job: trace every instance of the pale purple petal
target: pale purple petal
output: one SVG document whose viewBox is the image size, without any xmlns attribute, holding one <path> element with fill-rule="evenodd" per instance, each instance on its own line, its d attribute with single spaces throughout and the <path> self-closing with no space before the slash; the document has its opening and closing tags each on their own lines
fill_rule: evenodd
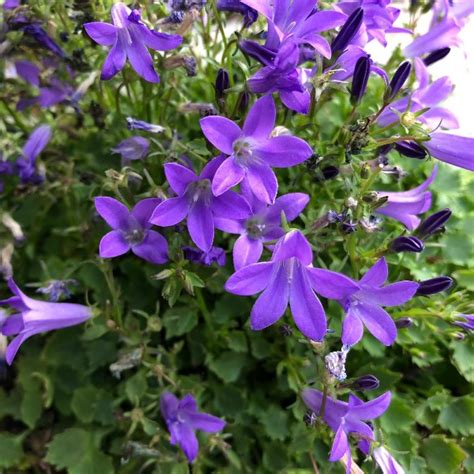
<svg viewBox="0 0 474 474">
<path fill-rule="evenodd" d="M 174 418 L 176 415 L 178 408 L 179 401 L 176 396 L 169 392 L 164 392 L 160 398 L 160 409 L 163 416 L 166 420 Z"/>
<path fill-rule="evenodd" d="M 297 137 L 291 136 L 285 136 L 283 135 L 272 138 L 262 145 L 255 147 L 255 151 L 259 157 L 272 167 L 282 168 L 289 167 L 299 164 L 308 159 L 312 154 L 312 149 L 305 141 Z"/>
<path fill-rule="evenodd" d="M 248 168 L 246 179 L 254 194 L 260 201 L 270 204 L 274 202 L 277 192 L 278 186 L 278 182 L 274 172 L 267 164 L 263 164 L 261 165 L 253 165 Z"/>
<path fill-rule="evenodd" d="M 5 352 L 5 359 L 8 365 L 11 365 L 21 345 L 30 337 L 38 333 L 43 332 L 43 329 L 37 328 L 37 331 L 26 331 L 19 334 L 11 341 L 9 343 Z"/>
<path fill-rule="evenodd" d="M 326 298 L 340 300 L 344 299 L 348 297 L 359 290 L 360 288 L 358 284 L 349 278 L 342 274 L 321 268 L 308 268 L 308 275 L 312 288 L 319 294 Z"/>
<path fill-rule="evenodd" d="M 259 262 L 240 269 L 233 274 L 227 281 L 225 285 L 225 290 L 231 293 L 244 296 L 252 295 L 260 292 L 264 290 L 270 282 L 272 274 L 273 264 L 272 262 Z"/>
<path fill-rule="evenodd" d="M 225 426 L 225 421 L 215 416 L 209 414 L 203 413 L 194 412 L 186 410 L 186 411 L 179 413 L 184 415 L 185 421 L 189 424 L 191 428 L 201 430 L 205 432 L 214 433 L 221 431 Z"/>
<path fill-rule="evenodd" d="M 242 132 L 239 126 L 227 118 L 219 116 L 211 116 L 200 119 L 201 130 L 209 142 L 221 151 L 229 155 L 233 154 L 233 143 L 240 137 Z"/>
<path fill-rule="evenodd" d="M 363 322 L 365 326 L 371 334 L 383 344 L 387 346 L 392 345 L 396 338 L 397 334 L 397 329 L 390 315 L 384 310 L 381 307 L 364 302 L 357 305 L 352 308 L 355 313 Z"/>
<path fill-rule="evenodd" d="M 313 256 L 311 246 L 307 240 L 299 230 L 292 230 L 279 240 L 275 246 L 272 258 L 272 261 L 283 261 L 295 257 L 299 260 L 306 266 L 311 265 Z"/>
<path fill-rule="evenodd" d="M 166 178 L 170 186 L 177 195 L 181 196 L 185 191 L 188 185 L 192 182 L 197 180 L 197 177 L 192 170 L 182 165 L 175 163 L 166 163 L 164 166 L 164 170 Z"/>
<path fill-rule="evenodd" d="M 246 234 L 242 234 L 236 241 L 233 248 L 233 261 L 235 269 L 238 270 L 241 268 L 257 262 L 260 258 L 263 251 L 263 245 L 260 240 L 250 239 Z"/>
<path fill-rule="evenodd" d="M 165 51 L 169 50 L 174 49 L 179 46 L 182 42 L 183 38 L 178 35 L 172 35 L 158 32 L 149 29 L 145 27 L 141 27 L 140 31 L 142 38 L 146 46 L 154 50 L 161 51 Z"/>
<path fill-rule="evenodd" d="M 280 91 L 280 97 L 282 101 L 286 107 L 299 113 L 304 115 L 308 114 L 310 107 L 310 102 L 311 100 L 310 93 L 306 90 L 302 92 L 296 91 Z"/>
<path fill-rule="evenodd" d="M 41 125 L 32 132 L 23 148 L 23 156 L 30 160 L 34 160 L 41 152 L 47 145 L 51 138 L 51 128 L 46 125 Z"/>
<path fill-rule="evenodd" d="M 403 304 L 410 300 L 415 294 L 419 286 L 418 283 L 410 281 L 400 281 L 381 288 L 363 288 L 358 295 L 360 294 L 361 299 L 375 305 L 386 306 L 395 306 Z"/>
<path fill-rule="evenodd" d="M 125 239 L 120 231 L 114 230 L 103 236 L 100 242 L 99 249 L 99 254 L 101 258 L 111 258 L 119 256 L 124 254 L 128 252 L 130 248 L 129 243 Z"/>
<path fill-rule="evenodd" d="M 360 284 L 361 283 L 368 286 L 377 287 L 382 286 L 388 278 L 388 266 L 385 258 L 382 257 L 370 268 L 360 280 Z"/>
<path fill-rule="evenodd" d="M 181 448 L 185 454 L 188 460 L 192 463 L 196 459 L 198 452 L 199 447 L 197 438 L 192 428 L 186 424 L 180 423 L 176 423 L 174 430 L 175 430 L 174 435 L 177 443 Z"/>
<path fill-rule="evenodd" d="M 187 221 L 188 230 L 191 238 L 198 248 L 204 251 L 208 251 L 212 246 L 214 235 L 214 226 L 212 213 L 211 209 L 200 200 L 196 202 L 194 206 L 189 211 Z"/>
<path fill-rule="evenodd" d="M 126 52 L 126 48 L 122 39 L 118 36 L 113 46 L 109 52 L 104 63 L 102 68 L 101 79 L 104 80 L 108 80 L 115 76 L 118 72 L 122 70 L 125 65 L 126 60 L 127 56 Z"/>
<path fill-rule="evenodd" d="M 132 247 L 132 252 L 139 257 L 153 264 L 164 264 L 168 259 L 168 245 L 166 239 L 162 235 L 157 232 L 152 230 L 148 230 L 144 239 L 141 243 Z"/>
<path fill-rule="evenodd" d="M 227 233 L 236 234 L 242 234 L 245 230 L 242 220 L 237 220 L 222 218 L 214 215 L 214 222 L 215 228 Z"/>
<path fill-rule="evenodd" d="M 159 198 L 147 198 L 138 202 L 133 208 L 130 214 L 134 217 L 143 228 L 147 228 L 151 225 L 149 221 L 153 213 L 156 208 L 163 200 Z"/>
<path fill-rule="evenodd" d="M 343 344 L 351 346 L 354 345 L 360 341 L 363 335 L 363 326 L 362 322 L 350 308 L 346 315 L 343 322 L 342 331 L 342 337 L 341 337 Z"/>
<path fill-rule="evenodd" d="M 118 28 L 112 24 L 100 22 L 90 22 L 83 25 L 84 28 L 89 37 L 99 44 L 103 46 L 112 46 L 114 43 L 118 32 Z"/>
<path fill-rule="evenodd" d="M 298 35 L 302 37 L 308 34 L 318 33 L 332 29 L 343 24 L 347 18 L 347 15 L 339 12 L 327 10 L 328 11 L 319 11 L 313 14 L 306 19 L 302 23 L 302 27 L 298 31 Z"/>
<path fill-rule="evenodd" d="M 431 140 L 423 143 L 424 144 L 432 156 L 439 160 L 458 167 L 466 169 L 470 171 L 474 171 L 474 138 L 459 136 L 452 134 L 440 132 L 435 132 L 431 134 Z"/>
<path fill-rule="evenodd" d="M 212 212 L 218 217 L 230 219 L 245 219 L 250 216 L 251 211 L 250 207 L 243 197 L 233 191 L 228 191 L 213 199 L 212 208 Z"/>
<path fill-rule="evenodd" d="M 138 75 L 147 81 L 153 83 L 158 83 L 160 79 L 153 66 L 153 60 L 149 52 L 145 46 L 140 40 L 134 32 L 129 32 L 133 42 L 127 47 L 127 56 L 132 67 Z"/>
<path fill-rule="evenodd" d="M 347 414 L 348 408 L 348 404 L 344 402 L 332 399 L 331 397 L 326 397 L 326 408 L 324 414 L 324 421 L 330 426 L 333 431 L 337 431 L 343 417 Z M 323 393 L 314 389 L 307 388 L 303 390 L 302 395 L 303 400 L 307 407 L 317 414 L 320 412 L 323 398 Z"/>
<path fill-rule="evenodd" d="M 306 274 L 306 270 L 300 264 L 296 264 L 293 269 L 293 276 L 290 293 L 290 305 L 294 321 L 301 333 L 312 340 L 318 341 L 322 340 L 326 333 L 327 329 L 326 319 L 324 310 L 319 300 L 312 290 Z"/>
<path fill-rule="evenodd" d="M 281 212 L 284 212 L 286 220 L 290 222 L 296 218 L 303 210 L 309 202 L 310 198 L 307 194 L 301 193 L 290 193 L 285 195 L 284 195 L 277 198 L 274 205 L 269 208 L 266 214 L 266 220 L 277 223 L 281 222 Z"/>
<path fill-rule="evenodd" d="M 219 196 L 233 187 L 240 183 L 245 176 L 245 169 L 237 164 L 233 157 L 228 157 L 217 170 L 212 181 L 212 191 L 215 196 Z"/>
<path fill-rule="evenodd" d="M 94 199 L 95 207 L 97 212 L 106 222 L 112 229 L 127 229 L 130 218 L 130 213 L 127 207 L 116 199 L 110 197 L 100 196 Z"/>
<path fill-rule="evenodd" d="M 155 225 L 166 227 L 175 225 L 183 220 L 188 215 L 188 203 L 186 197 L 178 197 L 169 199 L 159 204 L 155 209 L 150 219 L 150 222 Z"/>
<path fill-rule="evenodd" d="M 250 325 L 253 330 L 261 330 L 266 328 L 278 321 L 283 315 L 288 305 L 289 295 L 289 283 L 286 269 L 284 264 L 274 266 L 271 279 L 267 287 L 258 298 L 252 309 L 251 314 Z"/>
<path fill-rule="evenodd" d="M 274 127 L 276 118 L 276 110 L 274 101 L 271 95 L 269 95 L 261 98 L 256 101 L 250 110 L 245 121 L 243 128 L 243 134 L 248 137 L 252 137 L 258 140 L 266 140 L 270 135 Z"/>
<path fill-rule="evenodd" d="M 337 461 L 343 457 L 349 450 L 350 452 L 350 447 L 347 435 L 344 430 L 343 424 L 341 424 L 337 430 L 335 436 L 329 457 L 329 460 L 332 462 Z"/>
<path fill-rule="evenodd" d="M 369 420 L 374 419 L 383 415 L 388 408 L 390 404 L 391 400 L 391 394 L 389 391 L 376 398 L 370 401 L 355 405 L 350 403 L 349 408 L 351 418 L 358 418 L 362 420 Z"/>
<path fill-rule="evenodd" d="M 310 45 L 320 54 L 327 59 L 331 58 L 332 53 L 330 44 L 325 38 L 317 34 L 308 34 L 308 35 L 301 40 L 301 41 Z"/>
<path fill-rule="evenodd" d="M 216 157 L 210 160 L 204 167 L 201 172 L 199 176 L 199 179 L 207 179 L 212 180 L 217 170 L 222 163 L 227 158 L 225 154 L 221 154 Z"/>
</svg>

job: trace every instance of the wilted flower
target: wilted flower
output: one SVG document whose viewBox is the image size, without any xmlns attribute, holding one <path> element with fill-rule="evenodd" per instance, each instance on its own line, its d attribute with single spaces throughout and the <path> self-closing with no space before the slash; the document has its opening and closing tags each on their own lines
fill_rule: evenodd
<svg viewBox="0 0 474 474">
<path fill-rule="evenodd" d="M 420 219 L 417 215 L 428 211 L 431 206 L 431 192 L 427 190 L 436 177 L 438 167 L 435 166 L 429 178 L 419 186 L 408 191 L 398 192 L 393 192 L 377 191 L 379 198 L 385 197 L 388 198 L 386 204 L 376 210 L 375 212 L 392 218 L 401 222 L 409 230 L 413 230 L 420 224 Z"/>
<path fill-rule="evenodd" d="M 159 125 L 154 124 L 150 123 L 130 117 L 127 117 L 126 122 L 127 120 L 127 126 L 129 130 L 141 130 L 146 131 L 150 133 L 161 133 L 166 129 Z"/>
<path fill-rule="evenodd" d="M 349 435 L 353 434 L 360 438 L 367 443 L 375 440 L 375 435 L 373 429 L 366 421 L 380 417 L 389 407 L 391 399 L 391 393 L 387 392 L 380 396 L 368 402 L 364 402 L 354 395 L 350 394 L 348 403 L 344 402 L 328 397 L 324 397 L 323 393 L 317 390 L 308 388 L 303 391 L 302 396 L 303 400 L 307 407 L 319 415 L 325 398 L 325 407 L 324 411 L 321 415 L 323 419 L 331 429 L 335 432 L 335 436 L 332 447 L 329 459 L 332 462 L 340 460 L 343 456 L 347 456 L 348 472 L 350 472 L 351 458 L 351 453 L 349 441 Z"/>
<path fill-rule="evenodd" d="M 232 293 L 240 295 L 251 295 L 262 292 L 253 307 L 251 313 L 250 323 L 253 330 L 262 330 L 277 322 L 283 315 L 289 303 L 296 326 L 307 338 L 318 341 L 325 337 L 327 324 L 324 310 L 314 291 L 336 299 L 342 299 L 349 290 L 357 290 L 358 286 L 345 276 L 334 272 L 312 267 L 312 250 L 309 243 L 300 231 L 292 230 L 279 239 L 274 249 L 272 258 L 270 262 L 255 263 L 242 268 L 233 274 L 225 284 L 225 289 Z"/>
<path fill-rule="evenodd" d="M 91 309 L 83 305 L 68 303 L 59 303 L 45 302 L 32 299 L 25 295 L 18 287 L 12 279 L 8 279 L 8 285 L 14 296 L 8 299 L 0 301 L 0 304 L 9 306 L 17 312 L 5 319 L 1 325 L 0 332 L 6 336 L 16 336 L 10 343 L 7 348 L 6 355 L 6 361 L 10 366 L 22 343 L 27 339 L 33 335 L 52 330 L 73 326 L 84 322 L 89 319 L 92 315 Z"/>
<path fill-rule="evenodd" d="M 103 65 L 101 79 L 106 80 L 110 79 L 123 69 L 127 58 L 137 74 L 147 81 L 154 83 L 159 82 L 159 77 L 153 66 L 153 60 L 147 48 L 163 51 L 174 49 L 181 44 L 182 38 L 178 35 L 171 35 L 160 33 L 148 28 L 141 20 L 139 10 L 132 10 L 123 3 L 118 2 L 112 5 L 111 13 L 113 24 L 99 22 L 85 23 L 84 27 L 86 32 L 95 42 L 103 46 L 112 47 Z"/>
<path fill-rule="evenodd" d="M 135 160 L 139 160 L 145 158 L 149 151 L 150 145 L 150 141 L 144 137 L 138 136 L 134 136 L 124 140 L 119 143 L 116 147 L 112 148 L 112 152 L 120 154 L 122 159 L 122 163 L 125 164 L 131 161 Z"/>
<path fill-rule="evenodd" d="M 38 288 L 35 292 L 48 295 L 48 299 L 53 302 L 57 302 L 61 299 L 67 299 L 71 297 L 72 293 L 69 287 L 75 285 L 77 285 L 77 281 L 72 279 L 65 280 L 50 280 L 46 286 Z"/>
<path fill-rule="evenodd" d="M 210 161 L 203 169 L 199 175 L 184 166 L 174 163 L 165 164 L 165 174 L 171 189 L 178 195 L 163 202 L 156 208 L 149 222 L 159 226 L 173 226 L 187 218 L 188 230 L 193 241 L 201 250 L 207 251 L 211 249 L 214 238 L 214 227 L 220 228 L 217 218 L 236 219 L 245 219 L 250 213 L 250 208 L 247 202 L 239 195 L 232 191 L 227 191 L 217 197 L 212 194 L 211 187 L 211 182 L 218 168 L 222 164 L 224 157 L 220 156 Z"/>
<path fill-rule="evenodd" d="M 217 116 L 212 116 L 201 119 L 200 123 L 204 134 L 211 143 L 222 152 L 229 155 L 218 168 L 212 182 L 212 191 L 215 196 L 220 196 L 243 180 L 247 181 L 254 195 L 260 200 L 267 203 L 274 203 L 279 183 L 271 167 L 280 167 L 285 168 L 299 164 L 311 156 L 312 150 L 306 142 L 299 138 L 292 136 L 282 136 L 272 137 L 271 133 L 275 125 L 276 113 L 275 105 L 271 96 L 266 96 L 256 101 L 249 112 L 242 129 L 236 124 L 225 117 Z"/>
<path fill-rule="evenodd" d="M 224 420 L 212 415 L 198 411 L 196 401 L 193 396 L 189 394 L 185 396 L 180 400 L 172 394 L 168 392 L 164 392 L 161 396 L 160 401 L 161 412 L 171 435 L 171 444 L 174 445 L 178 444 L 185 454 L 189 462 L 193 463 L 197 456 L 199 447 L 197 438 L 195 434 L 195 430 L 199 430 L 211 433 L 215 433 L 223 430 L 226 424 Z"/>
<path fill-rule="evenodd" d="M 348 346 L 343 346 L 340 351 L 335 351 L 331 352 L 325 356 L 324 360 L 326 369 L 329 373 L 331 375 L 339 381 L 344 381 L 347 377 L 345 364 L 350 347 Z"/>
<path fill-rule="evenodd" d="M 150 229 L 151 225 L 149 220 L 154 210 L 162 200 L 158 198 L 148 198 L 137 203 L 131 211 L 123 204 L 110 197 L 101 196 L 95 198 L 95 206 L 98 213 L 113 230 L 106 234 L 100 241 L 99 251 L 101 258 L 113 258 L 124 254 L 131 250 L 137 256 L 151 263 L 160 264 L 167 262 L 168 252 L 167 240 L 159 233 Z"/>
</svg>

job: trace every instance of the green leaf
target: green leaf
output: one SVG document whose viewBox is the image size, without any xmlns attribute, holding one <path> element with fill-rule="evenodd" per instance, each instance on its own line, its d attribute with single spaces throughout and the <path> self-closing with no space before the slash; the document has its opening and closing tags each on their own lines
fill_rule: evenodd
<svg viewBox="0 0 474 474">
<path fill-rule="evenodd" d="M 438 422 L 440 426 L 454 434 L 460 434 L 465 436 L 474 435 L 474 398 L 469 396 L 455 399 L 441 411 Z"/>
<path fill-rule="evenodd" d="M 128 379 L 125 386 L 125 391 L 127 396 L 129 400 L 138 405 L 141 398 L 146 392 L 148 387 L 146 376 L 144 372 L 138 372 Z"/>
<path fill-rule="evenodd" d="M 112 400 L 109 395 L 105 391 L 90 385 L 91 386 L 81 387 L 74 391 L 71 403 L 71 407 L 78 420 L 84 423 L 90 423 L 94 421 L 104 424 L 112 423 L 113 419 L 113 411 Z"/>
<path fill-rule="evenodd" d="M 429 467 L 435 474 L 448 474 L 460 472 L 460 466 L 468 455 L 459 447 L 457 442 L 439 435 L 433 435 L 423 441 L 422 451 L 427 461 Z"/>
<path fill-rule="evenodd" d="M 455 365 L 463 377 L 470 382 L 474 384 L 474 366 L 473 362 L 474 358 L 474 341 L 470 339 L 466 340 L 452 343 L 451 346 L 453 349 L 453 355 L 452 357 Z"/>
<path fill-rule="evenodd" d="M 112 462 L 110 457 L 101 452 L 99 444 L 100 438 L 92 432 L 77 428 L 70 428 L 61 433 L 57 434 L 49 444 L 46 461 L 54 465 L 59 469 L 66 469 L 69 474 L 114 474 Z"/>
<path fill-rule="evenodd" d="M 235 382 L 239 377 L 241 371 L 245 363 L 246 359 L 245 355 L 229 351 L 223 353 L 217 358 L 210 361 L 209 365 L 210 369 L 226 383 Z"/>
<path fill-rule="evenodd" d="M 406 431 L 410 430 L 412 425 L 415 421 L 414 416 L 413 407 L 403 400 L 399 398 L 393 398 L 389 408 L 381 419 L 381 425 L 384 431 L 395 433 L 401 431 Z"/>
<path fill-rule="evenodd" d="M 169 309 L 164 313 L 163 320 L 163 324 L 166 330 L 166 340 L 177 336 L 181 336 L 189 332 L 197 325 L 198 320 L 196 311 L 197 310 L 182 306 Z"/>
<path fill-rule="evenodd" d="M 264 425 L 266 432 L 272 440 L 283 440 L 288 434 L 288 414 L 280 407 L 275 405 L 271 405 L 271 406 L 260 412 L 259 415 L 260 422 Z"/>
<path fill-rule="evenodd" d="M 9 468 L 14 466 L 19 463 L 23 456 L 22 443 L 23 436 L 14 436 L 10 434 L 4 433 L 0 433 L 0 467 Z"/>
<path fill-rule="evenodd" d="M 41 392 L 38 388 L 38 390 L 26 390 L 23 395 L 20 406 L 20 410 L 21 418 L 29 428 L 34 428 L 42 413 L 43 404 Z M 36 388 L 40 386 L 39 384 L 35 384 Z"/>
</svg>

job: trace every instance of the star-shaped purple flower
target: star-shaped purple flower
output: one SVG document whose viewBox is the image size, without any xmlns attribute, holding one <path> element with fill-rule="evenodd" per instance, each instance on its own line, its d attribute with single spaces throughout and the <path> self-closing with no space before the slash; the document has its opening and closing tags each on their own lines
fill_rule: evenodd
<svg viewBox="0 0 474 474">
<path fill-rule="evenodd" d="M 232 191 L 226 191 L 217 197 L 212 194 L 211 183 L 217 169 L 224 162 L 224 156 L 219 156 L 208 163 L 198 176 L 190 169 L 176 163 L 167 163 L 164 167 L 166 177 L 171 188 L 178 196 L 168 199 L 157 206 L 150 220 L 154 224 L 160 226 L 173 226 L 187 218 L 187 226 L 192 240 L 203 252 L 211 249 L 214 238 L 214 228 L 219 226 L 216 218 L 222 217 L 239 220 L 247 218 L 251 211 L 248 203 L 239 195 Z"/>
<path fill-rule="evenodd" d="M 163 201 L 158 198 L 148 198 L 137 203 L 131 211 L 123 204 L 110 197 L 95 197 L 95 208 L 99 214 L 113 230 L 106 234 L 100 242 L 99 253 L 102 258 L 113 258 L 124 254 L 131 250 L 137 256 L 153 264 L 162 264 L 167 261 L 168 253 L 168 247 L 166 239 L 159 233 L 150 229 L 151 225 L 149 220 L 155 208 Z"/>
<path fill-rule="evenodd" d="M 159 77 L 153 66 L 153 60 L 147 48 L 162 51 L 174 49 L 182 43 L 182 37 L 178 35 L 171 35 L 160 33 L 148 28 L 142 21 L 138 10 L 132 10 L 123 3 L 112 4 L 111 13 L 113 24 L 98 22 L 85 23 L 84 27 L 88 35 L 98 44 L 112 47 L 103 65 L 101 79 L 106 80 L 110 79 L 123 69 L 127 58 L 138 75 L 149 82 L 158 83 Z"/>
<path fill-rule="evenodd" d="M 197 438 L 195 434 L 195 430 L 199 430 L 211 433 L 222 431 L 226 424 L 224 420 L 212 415 L 198 411 L 196 401 L 193 396 L 189 394 L 185 396 L 180 400 L 175 396 L 169 392 L 165 392 L 161 395 L 160 402 L 160 406 L 163 418 L 165 419 L 168 429 L 171 435 L 171 445 L 178 445 L 183 451 L 191 464 L 196 459 L 199 447 Z"/>
<path fill-rule="evenodd" d="M 203 133 L 214 146 L 228 156 L 218 168 L 212 182 L 212 193 L 218 197 L 245 179 L 258 199 L 267 203 L 273 203 L 277 194 L 278 183 L 272 167 L 289 167 L 301 163 L 311 156 L 312 151 L 309 145 L 302 139 L 289 135 L 272 137 L 271 133 L 275 125 L 276 113 L 275 105 L 271 96 L 266 96 L 256 101 L 249 112 L 242 129 L 235 123 L 225 117 L 217 116 L 204 117 L 200 122 Z"/>
<path fill-rule="evenodd" d="M 228 292 L 240 295 L 251 295 L 262 292 L 252 309 L 250 322 L 252 330 L 263 330 L 276 322 L 282 317 L 289 303 L 296 326 L 309 339 L 319 341 L 326 335 L 327 325 L 324 310 L 318 298 L 313 290 L 319 292 L 320 287 L 329 289 L 324 292 L 332 298 L 341 299 L 351 290 L 358 290 L 358 285 L 343 275 L 312 267 L 312 250 L 309 243 L 300 231 L 292 230 L 280 239 L 275 246 L 272 258 L 270 262 L 255 263 L 240 269 L 231 276 L 225 284 L 225 288 Z"/>
<path fill-rule="evenodd" d="M 368 402 L 364 402 L 354 395 L 350 394 L 348 403 L 327 397 L 325 401 L 325 406 L 323 418 L 327 425 L 335 432 L 335 436 L 330 454 L 329 461 L 334 462 L 340 460 L 342 457 L 347 456 L 347 473 L 351 473 L 351 453 L 349 439 L 349 435 L 354 434 L 366 442 L 375 441 L 375 435 L 373 430 L 366 421 L 380 417 L 389 407 L 391 400 L 391 393 L 387 392 L 382 395 Z M 308 408 L 318 415 L 320 412 L 324 397 L 323 393 L 317 390 L 308 388 L 303 391 L 302 396 L 304 402 Z"/>
<path fill-rule="evenodd" d="M 393 192 L 377 191 L 378 198 L 388 197 L 388 202 L 374 212 L 393 218 L 401 222 L 409 230 L 414 230 L 419 224 L 421 220 L 417 215 L 427 212 L 431 206 L 432 197 L 431 192 L 427 190 L 436 177 L 437 171 L 437 166 L 435 166 L 429 178 L 419 186 L 408 191 L 398 192 Z"/>
<path fill-rule="evenodd" d="M 281 226 L 281 212 L 285 214 L 286 221 L 290 222 L 296 218 L 303 210 L 309 201 L 309 196 L 303 193 L 291 193 L 278 197 L 273 205 L 267 205 L 256 198 L 250 189 L 248 185 L 243 183 L 241 187 L 241 191 L 243 196 L 251 206 L 252 212 L 250 216 L 244 220 L 230 220 L 223 218 L 218 219 L 219 225 L 222 230 L 229 233 L 240 234 L 233 247 L 233 260 L 235 269 L 237 270 L 250 264 L 258 262 L 263 251 L 263 246 L 265 242 L 279 239 L 285 233 Z"/>
<path fill-rule="evenodd" d="M 28 297 L 21 291 L 12 279 L 9 279 L 8 285 L 14 296 L 0 301 L 0 305 L 7 305 L 16 310 L 16 313 L 0 321 L 0 332 L 5 336 L 16 336 L 9 344 L 6 351 L 6 361 L 10 366 L 23 341 L 24 342 L 33 335 L 52 330 L 64 328 L 83 323 L 92 316 L 91 310 L 87 307 L 82 305 L 69 303 L 55 303 L 36 300 Z"/>
<path fill-rule="evenodd" d="M 397 329 L 389 314 L 381 306 L 396 306 L 404 304 L 414 296 L 419 286 L 417 282 L 407 281 L 401 281 L 383 286 L 388 276 L 388 268 L 385 258 L 381 258 L 373 267 L 372 266 L 358 282 L 352 281 L 354 286 L 346 290 L 343 298 L 338 298 L 346 314 L 342 329 L 342 340 L 343 344 L 351 346 L 359 342 L 363 335 L 364 325 L 370 333 L 383 344 L 387 346 L 392 344 L 395 340 L 397 335 Z M 321 285 L 316 290 L 319 294 L 332 299 L 331 294 L 340 289 L 339 287 L 331 288 L 331 278 L 324 278 L 325 286 Z M 330 271 L 319 269 L 321 276 Z"/>
</svg>

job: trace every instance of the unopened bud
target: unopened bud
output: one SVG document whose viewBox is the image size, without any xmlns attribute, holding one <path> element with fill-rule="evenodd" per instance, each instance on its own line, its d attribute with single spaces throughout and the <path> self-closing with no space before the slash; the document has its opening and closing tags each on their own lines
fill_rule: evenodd
<svg viewBox="0 0 474 474">
<path fill-rule="evenodd" d="M 379 388 L 380 384 L 379 380 L 373 375 L 365 375 L 360 377 L 355 380 L 350 384 L 350 388 L 360 391 L 368 391 L 375 390 Z"/>
<path fill-rule="evenodd" d="M 391 80 L 385 95 L 384 100 L 386 104 L 391 102 L 396 96 L 407 80 L 410 74 L 411 70 L 411 66 L 410 62 L 406 61 L 401 64 L 395 73 Z"/>
<path fill-rule="evenodd" d="M 421 222 L 416 230 L 416 234 L 421 238 L 426 238 L 440 232 L 444 227 L 445 223 L 448 221 L 452 214 L 452 212 L 448 207 L 431 215 Z"/>
<path fill-rule="evenodd" d="M 403 329 L 411 327 L 413 325 L 413 321 L 411 318 L 407 317 L 403 317 L 396 320 L 395 319 L 395 324 L 398 329 Z"/>
<path fill-rule="evenodd" d="M 452 278 L 445 276 L 441 276 L 432 279 L 421 281 L 419 285 L 418 289 L 415 295 L 418 296 L 427 296 L 439 293 L 448 289 L 452 286 L 453 282 Z"/>
<path fill-rule="evenodd" d="M 419 253 L 424 250 L 424 245 L 423 241 L 416 237 L 412 236 L 401 236 L 396 238 L 391 242 L 390 246 L 390 250 L 397 253 L 402 252 L 410 252 Z"/>
</svg>

